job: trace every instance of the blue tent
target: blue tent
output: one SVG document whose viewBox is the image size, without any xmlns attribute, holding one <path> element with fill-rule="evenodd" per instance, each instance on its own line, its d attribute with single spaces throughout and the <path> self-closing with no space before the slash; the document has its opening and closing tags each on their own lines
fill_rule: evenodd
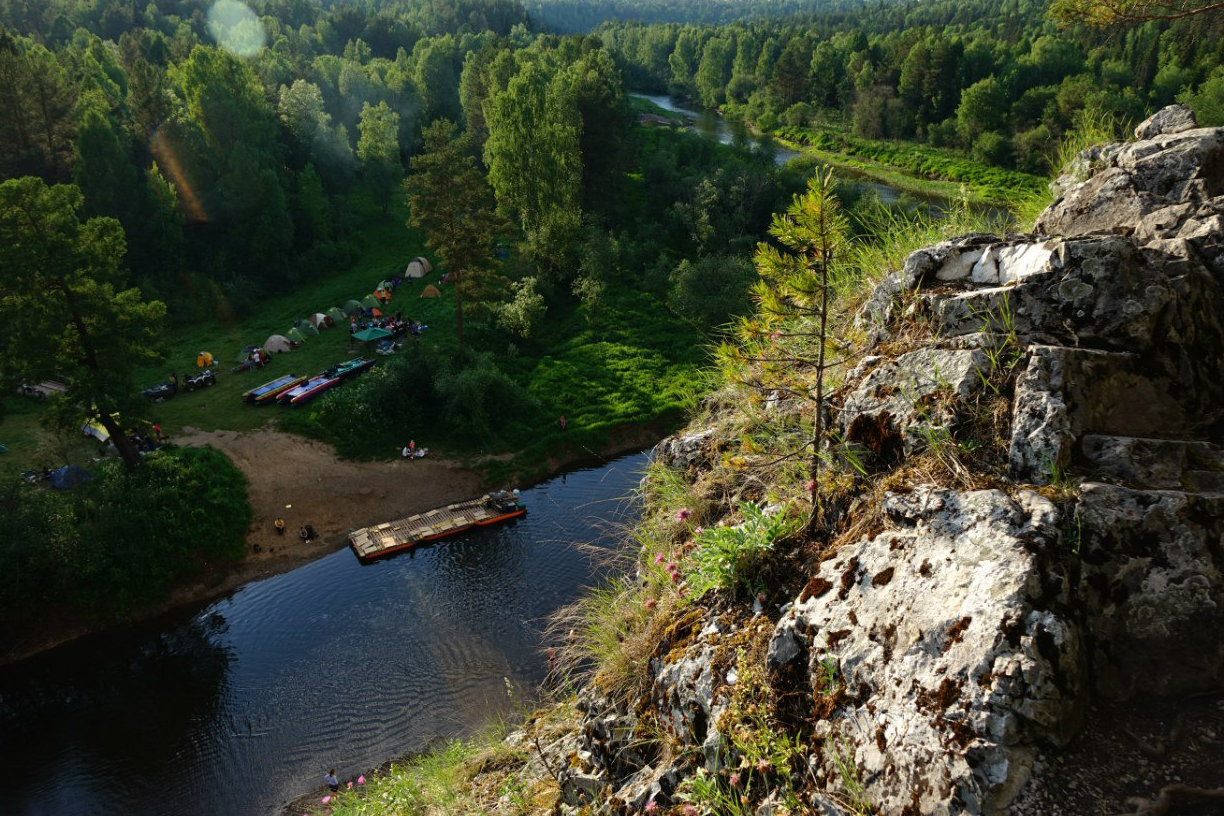
<svg viewBox="0 0 1224 816">
<path fill-rule="evenodd" d="M 65 465 L 53 471 L 51 479 L 52 486 L 57 489 L 69 489 L 85 482 L 91 478 L 90 473 L 78 465 Z"/>
</svg>

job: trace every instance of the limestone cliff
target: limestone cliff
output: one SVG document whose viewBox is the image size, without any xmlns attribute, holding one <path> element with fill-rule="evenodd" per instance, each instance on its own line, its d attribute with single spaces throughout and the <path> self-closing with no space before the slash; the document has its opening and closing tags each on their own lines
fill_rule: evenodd
<svg viewBox="0 0 1224 816">
<path fill-rule="evenodd" d="M 1224 712 L 1210 693 L 1224 686 L 1224 198 L 1224 129 L 1197 128 L 1187 110 L 1172 107 L 1140 126 L 1136 140 L 1087 150 L 1055 184 L 1056 199 L 1026 235 L 967 235 L 916 252 L 876 288 L 856 318 L 866 349 L 835 394 L 829 455 L 855 464 L 824 538 L 778 558 L 763 592 L 675 607 L 645 605 L 659 620 L 626 624 L 624 637 L 646 645 L 640 676 L 614 690 L 594 681 L 578 693 L 573 719 L 543 730 L 532 724 L 511 739 L 530 750 L 537 773 L 557 779 L 560 810 L 600 812 L 895 813 L 1190 813 L 1224 784 Z M 736 405 L 711 406 L 705 423 L 659 446 L 659 459 L 711 495 L 704 523 L 738 524 L 735 499 L 772 496 L 726 449 Z"/>
</svg>

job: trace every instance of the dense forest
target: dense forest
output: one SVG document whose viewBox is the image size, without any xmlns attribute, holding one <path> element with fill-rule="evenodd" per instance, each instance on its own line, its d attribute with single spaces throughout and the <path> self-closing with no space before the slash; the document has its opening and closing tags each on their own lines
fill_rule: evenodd
<svg viewBox="0 0 1224 816">
<path fill-rule="evenodd" d="M 862 138 L 906 140 L 965 150 L 983 162 L 1046 174 L 1055 144 L 1086 115 L 1134 123 L 1154 109 L 1180 99 L 1192 105 L 1203 124 L 1224 124 L 1224 46 L 1219 23 L 1195 17 L 1169 22 L 1150 21 L 1104 31 L 1080 26 L 1062 27 L 1047 16 L 1048 4 L 1036 0 L 901 3 L 826 13 L 803 20 L 743 22 L 725 26 L 606 24 L 598 35 L 624 68 L 632 87 L 674 94 L 745 117 L 763 127 L 807 140 L 824 127 L 843 128 Z"/>
<path fill-rule="evenodd" d="M 614 20 L 647 23 L 666 23 L 673 22 L 718 25 L 749 19 L 810 14 L 835 8 L 849 9 L 861 6 L 861 0 L 527 0 L 524 5 L 533 20 L 544 29 L 562 33 L 585 33 L 605 22 Z"/>
</svg>

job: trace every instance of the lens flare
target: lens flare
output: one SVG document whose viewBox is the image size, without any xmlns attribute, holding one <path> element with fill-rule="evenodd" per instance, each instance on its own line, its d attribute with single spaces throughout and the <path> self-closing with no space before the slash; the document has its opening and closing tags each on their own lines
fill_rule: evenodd
<svg viewBox="0 0 1224 816">
<path fill-rule="evenodd" d="M 266 45 L 266 33 L 254 12 L 244 3 L 237 0 L 218 0 L 207 13 L 207 25 L 209 32 L 220 47 L 240 57 L 253 57 Z"/>
<path fill-rule="evenodd" d="M 206 222 L 210 220 L 199 197 L 193 187 L 191 181 L 180 160 L 173 144 L 160 127 L 151 140 L 150 148 L 161 174 L 170 182 L 177 194 L 180 212 L 191 222 Z"/>
</svg>

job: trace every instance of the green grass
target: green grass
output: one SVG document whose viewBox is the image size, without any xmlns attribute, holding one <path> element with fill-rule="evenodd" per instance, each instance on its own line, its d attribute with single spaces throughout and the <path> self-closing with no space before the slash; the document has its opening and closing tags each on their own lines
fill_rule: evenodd
<svg viewBox="0 0 1224 816">
<path fill-rule="evenodd" d="M 276 355 L 265 369 L 231 374 L 239 352 L 247 345 L 261 344 L 270 334 L 287 332 L 297 320 L 370 294 L 379 282 L 403 271 L 411 257 L 426 253 L 420 236 L 406 227 L 407 209 L 399 202 L 385 218 L 363 190 L 345 203 L 356 211 L 362 252 L 351 267 L 281 294 L 268 295 L 246 313 L 250 316 L 237 318 L 233 308 L 217 319 L 166 330 L 165 361 L 138 374 L 142 388 L 166 380 L 172 370 L 182 375 L 196 371 L 196 353 L 207 349 L 216 359 L 217 385 L 191 393 L 183 391 L 162 403 L 150 404 L 142 419 L 158 423 L 172 436 L 186 429 L 249 431 L 264 425 L 289 410 L 278 406 L 255 407 L 242 402 L 241 393 L 285 373 L 315 374 L 333 364 L 369 350 L 351 345 L 347 328 L 338 326 L 324 331 L 293 352 Z M 9 447 L 9 454 L 0 455 L 0 474 L 11 474 L 32 466 L 65 461 L 81 461 L 97 452 L 96 446 L 73 439 L 58 440 L 40 425 L 45 405 L 32 398 L 12 397 L 8 402 L 6 415 L 0 422 L 0 443 Z M 437 279 L 437 270 L 422 280 L 399 288 L 389 307 L 430 326 L 426 341 L 433 343 L 454 343 L 453 303 L 418 297 L 424 285 Z"/>
</svg>

